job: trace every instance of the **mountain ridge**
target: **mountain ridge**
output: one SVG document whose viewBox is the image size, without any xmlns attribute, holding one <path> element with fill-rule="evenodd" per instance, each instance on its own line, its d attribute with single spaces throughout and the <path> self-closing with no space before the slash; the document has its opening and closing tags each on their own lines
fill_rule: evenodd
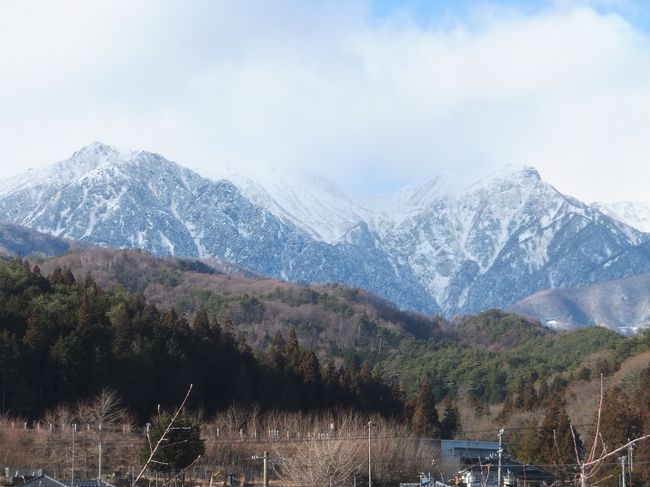
<svg viewBox="0 0 650 487">
<path fill-rule="evenodd" d="M 377 292 L 407 308 L 434 312 L 438 307 L 405 268 L 394 262 L 363 225 L 349 232 L 344 242 L 333 245 L 315 240 L 293 225 L 277 218 L 265 208 L 255 205 L 243 196 L 231 182 L 225 180 L 213 181 L 150 152 L 131 152 L 128 160 L 119 160 L 120 152 L 102 144 L 94 144 L 72 155 L 71 159 L 53 166 L 48 171 L 63 167 L 63 177 L 53 178 L 54 184 L 43 187 L 38 181 L 31 188 L 23 186 L 0 194 L 0 218 L 53 234 L 102 246 L 122 248 L 142 248 L 154 254 L 223 259 L 258 273 L 282 279 L 315 283 L 339 282 Z M 65 170 L 81 158 L 79 165 L 90 169 L 80 176 Z M 104 160 L 114 164 L 101 164 Z"/>
<path fill-rule="evenodd" d="M 650 272 L 621 279 L 597 283 L 579 288 L 560 288 L 544 290 L 518 301 L 509 306 L 507 311 L 532 318 L 553 327 L 568 328 L 599 325 L 614 329 L 627 334 L 635 333 L 650 325 Z"/>
<path fill-rule="evenodd" d="M 49 182 L 30 181 L 29 173 L 0 184 L 0 218 L 52 234 L 104 246 L 142 248 L 154 254 L 223 259 L 253 272 L 291 281 L 319 284 L 333 282 L 368 289 L 407 309 L 450 316 L 506 306 L 546 288 L 578 286 L 625 277 L 650 269 L 650 256 L 642 248 L 649 236 L 559 191 L 545 181 L 531 166 L 511 166 L 480 181 L 460 188 L 440 178 L 407 188 L 396 196 L 397 205 L 380 211 L 363 208 L 325 179 L 309 182 L 309 177 L 275 175 L 267 190 L 262 182 L 232 175 L 230 179 L 208 179 L 157 154 L 144 151 L 120 150 L 95 142 L 43 171 Z"/>
</svg>

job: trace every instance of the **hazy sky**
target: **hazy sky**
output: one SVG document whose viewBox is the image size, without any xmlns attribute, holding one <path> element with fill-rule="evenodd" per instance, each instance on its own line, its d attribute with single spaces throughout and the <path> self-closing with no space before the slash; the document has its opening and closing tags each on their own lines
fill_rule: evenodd
<svg viewBox="0 0 650 487">
<path fill-rule="evenodd" d="M 378 0 L 372 1 L 172 0 L 0 0 L 0 177 L 63 159 L 95 139 L 119 147 L 151 150 L 203 173 L 222 163 L 240 166 L 308 167 L 325 174 L 350 191 L 373 193 L 425 178 L 453 167 L 470 176 L 510 163 L 533 165 L 561 190 L 585 200 L 650 199 L 650 5 L 647 1 L 544 1 Z"/>
</svg>

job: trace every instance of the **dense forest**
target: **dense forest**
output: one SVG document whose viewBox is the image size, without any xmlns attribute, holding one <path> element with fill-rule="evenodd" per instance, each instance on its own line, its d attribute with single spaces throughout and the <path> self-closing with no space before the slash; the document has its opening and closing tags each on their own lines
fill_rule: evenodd
<svg viewBox="0 0 650 487">
<path fill-rule="evenodd" d="M 108 289 L 119 286 L 137 294 L 141 293 L 161 310 L 173 309 L 191 322 L 198 312 L 206 312 L 210 319 L 231 326 L 237 338 L 244 338 L 254 351 L 266 351 L 272 346 L 277 331 L 286 337 L 293 329 L 301 345 L 315 352 L 321 363 L 359 368 L 364 362 L 388 381 L 398 380 L 408 396 L 415 396 L 423 377 L 428 377 L 437 402 L 448 396 L 459 398 L 466 396 L 487 404 L 498 404 L 517 387 L 519 381 L 534 372 L 552 382 L 558 374 L 574 371 L 590 355 L 612 349 L 627 341 L 617 333 L 603 328 L 593 327 L 567 332 L 552 331 L 531 320 L 494 310 L 449 321 L 436 316 L 428 316 L 399 310 L 390 303 L 365 291 L 336 285 L 309 286 L 289 283 L 251 275 L 215 262 L 183 259 L 155 258 L 141 251 L 93 248 L 37 262 L 45 274 L 51 274 L 58 267 L 71 270 L 78 280 L 90 273 L 101 288 Z"/>
<path fill-rule="evenodd" d="M 268 348 L 255 354 L 242 338 L 236 336 L 230 323 L 222 324 L 212 319 L 203 311 L 197 313 L 191 323 L 172 309 L 161 311 L 139 293 L 132 293 L 120 287 L 102 291 L 89 273 L 83 280 L 77 280 L 69 269 L 58 268 L 45 278 L 37 266 L 31 267 L 27 261 L 18 259 L 0 264 L 0 367 L 2 371 L 3 410 L 35 418 L 59 402 L 71 402 L 94 395 L 106 387 L 116 390 L 124 400 L 125 405 L 140 418 L 146 418 L 158 404 L 173 405 L 190 383 L 195 384 L 190 406 L 210 414 L 231 404 L 257 404 L 264 408 L 321 410 L 336 406 L 389 415 L 401 415 L 403 406 L 398 384 L 386 384 L 363 363 L 358 366 L 322 367 L 315 353 L 301 347 L 294 332 L 290 331 L 286 339 L 278 332 Z"/>
<path fill-rule="evenodd" d="M 516 403 L 523 382 L 534 384 L 535 388 L 561 395 L 572 378 L 612 373 L 626 357 L 648 347 L 643 341 L 625 338 L 599 326 L 558 333 L 525 318 L 493 310 L 451 321 L 400 311 L 381 299 L 359 290 L 335 286 L 302 286 L 223 271 L 200 261 L 155 258 L 142 252 L 88 249 L 45 261 L 9 260 L 0 266 L 0 320 L 5 409 L 33 417 L 59 401 L 68 402 L 95 394 L 105 386 L 117 390 L 140 418 L 146 416 L 154 405 L 176 401 L 188 383 L 195 383 L 192 405 L 209 413 L 236 403 L 283 409 L 326 409 L 334 405 L 398 416 L 416 396 L 425 379 L 435 401 L 467 399 L 478 412 L 495 405 Z M 585 366 L 586 359 L 600 352 L 598 362 Z"/>
</svg>

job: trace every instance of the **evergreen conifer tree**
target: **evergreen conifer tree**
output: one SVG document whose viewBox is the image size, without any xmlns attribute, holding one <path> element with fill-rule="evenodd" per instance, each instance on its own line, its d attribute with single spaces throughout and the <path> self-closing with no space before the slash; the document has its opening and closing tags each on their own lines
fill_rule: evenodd
<svg viewBox="0 0 650 487">
<path fill-rule="evenodd" d="M 423 379 L 413 405 L 413 411 L 411 421 L 411 428 L 414 434 L 421 437 L 432 437 L 437 438 L 440 434 L 440 425 L 434 397 L 430 390 L 428 379 Z"/>
<path fill-rule="evenodd" d="M 449 398 L 446 398 L 443 403 L 443 417 L 440 423 L 440 436 L 444 439 L 453 439 L 461 430 L 461 420 L 459 411 L 456 404 Z"/>
<path fill-rule="evenodd" d="M 188 467 L 205 452 L 204 442 L 201 438 L 199 426 L 195 420 L 182 412 L 176 418 L 171 428 L 164 439 L 149 466 L 152 470 L 164 472 L 177 472 Z M 148 459 L 151 453 L 150 445 L 155 445 L 161 437 L 172 420 L 173 414 L 164 412 L 154 418 L 149 435 L 149 442 L 142 448 L 140 456 L 143 463 Z"/>
</svg>

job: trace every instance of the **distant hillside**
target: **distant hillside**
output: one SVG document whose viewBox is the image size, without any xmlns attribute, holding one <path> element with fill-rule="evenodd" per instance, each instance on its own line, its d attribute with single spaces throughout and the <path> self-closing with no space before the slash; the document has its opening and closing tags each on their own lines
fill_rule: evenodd
<svg viewBox="0 0 650 487">
<path fill-rule="evenodd" d="M 560 333 L 544 327 L 537 321 L 495 310 L 457 318 L 452 323 L 438 317 L 400 311 L 384 299 L 361 290 L 339 286 L 305 286 L 256 276 L 224 274 L 214 266 L 199 260 L 155 257 L 141 251 L 92 248 L 40 261 L 43 274 L 49 274 L 59 267 L 70 268 L 80 280 L 90 271 L 101 286 L 106 288 L 122 284 L 132 291 L 143 292 L 149 301 L 162 308 L 174 307 L 178 313 L 191 321 L 198 310 L 204 310 L 221 323 L 232 323 L 236 332 L 257 350 L 267 350 L 276 331 L 286 335 L 294 328 L 301 344 L 314 350 L 322 361 L 333 359 L 339 364 L 368 362 L 382 377 L 398 379 L 409 393 L 414 393 L 423 377 L 429 377 L 439 400 L 449 394 L 469 397 L 498 404 L 515 383 L 535 370 L 542 376 L 573 370 L 589 355 L 606 349 L 622 340 L 620 335 L 602 327 Z"/>
<path fill-rule="evenodd" d="M 235 266 L 212 259 L 208 260 L 172 258 L 159 258 L 139 250 L 120 250 L 104 248 L 89 248 L 52 258 L 39 260 L 38 264 L 45 275 L 52 273 L 57 267 L 68 268 L 80 279 L 90 272 L 98 284 L 104 288 L 122 285 L 131 291 L 144 293 L 148 300 L 162 308 L 174 307 L 179 313 L 193 317 L 197 311 L 204 310 L 222 322 L 231 322 L 255 348 L 262 348 L 268 346 L 275 331 L 287 332 L 294 327 L 300 341 L 311 348 L 318 348 L 322 355 L 343 356 L 345 350 L 357 350 L 361 352 L 378 351 L 381 345 L 382 353 L 390 353 L 397 345 L 400 336 L 410 336 L 423 339 L 439 336 L 443 327 L 450 327 L 443 319 L 399 310 L 386 300 L 362 290 L 335 285 L 327 286 L 307 286 L 256 276 Z"/>
<path fill-rule="evenodd" d="M 50 235 L 33 230 L 29 228 L 11 223 L 0 223 L 0 255 L 11 256 L 21 255 L 24 256 L 39 254 L 48 256 L 62 254 L 72 249 L 81 245 L 70 240 L 54 237 Z"/>
<path fill-rule="evenodd" d="M 453 332 L 457 340 L 461 343 L 496 351 L 504 351 L 516 347 L 529 340 L 554 335 L 553 331 L 541 325 L 539 321 L 495 310 L 490 310 L 477 315 L 470 315 L 458 318 L 454 321 Z"/>
<path fill-rule="evenodd" d="M 574 371 L 585 359 L 593 354 L 609 350 L 625 340 L 621 335 L 605 328 L 595 327 L 559 332 L 543 328 L 540 324 L 521 317 L 496 310 L 490 310 L 478 315 L 461 317 L 451 332 L 442 340 L 404 340 L 400 345 L 400 352 L 384 358 L 378 365 L 383 375 L 399 377 L 411 393 L 423 377 L 428 377 L 439 399 L 446 396 L 463 397 L 479 403 L 500 404 L 515 388 L 520 381 L 527 380 L 533 372 L 540 378 L 550 381 L 556 374 Z"/>
<path fill-rule="evenodd" d="M 650 273 L 596 284 L 581 288 L 552 289 L 540 292 L 519 301 L 507 309 L 511 312 L 531 317 L 544 323 L 550 322 L 559 326 L 579 326 L 600 325 L 630 333 L 640 326 L 650 324 Z"/>
<path fill-rule="evenodd" d="M 501 404 L 522 380 L 527 380 L 533 372 L 550 383 L 559 374 L 571 378 L 589 357 L 607 354 L 627 341 L 619 333 L 600 327 L 588 327 L 570 331 L 557 331 L 541 325 L 537 320 L 497 310 L 458 317 L 451 322 L 439 317 L 401 311 L 385 300 L 362 290 L 337 285 L 321 286 L 300 285 L 252 275 L 240 269 L 234 269 L 235 274 L 224 273 L 220 263 L 195 259 L 159 258 L 142 251 L 89 248 L 56 257 L 35 260 L 45 276 L 59 268 L 70 268 L 79 281 L 89 272 L 104 289 L 122 285 L 130 291 L 142 292 L 148 301 L 163 309 L 174 307 L 178 314 L 192 322 L 200 309 L 222 325 L 232 324 L 235 333 L 259 352 L 270 349 L 276 331 L 286 336 L 294 329 L 301 344 L 315 352 L 323 364 L 333 360 L 336 365 L 368 363 L 375 373 L 386 379 L 397 380 L 409 395 L 414 394 L 424 377 L 429 381 L 438 401 L 447 396 L 472 399 L 469 404 Z"/>
</svg>

